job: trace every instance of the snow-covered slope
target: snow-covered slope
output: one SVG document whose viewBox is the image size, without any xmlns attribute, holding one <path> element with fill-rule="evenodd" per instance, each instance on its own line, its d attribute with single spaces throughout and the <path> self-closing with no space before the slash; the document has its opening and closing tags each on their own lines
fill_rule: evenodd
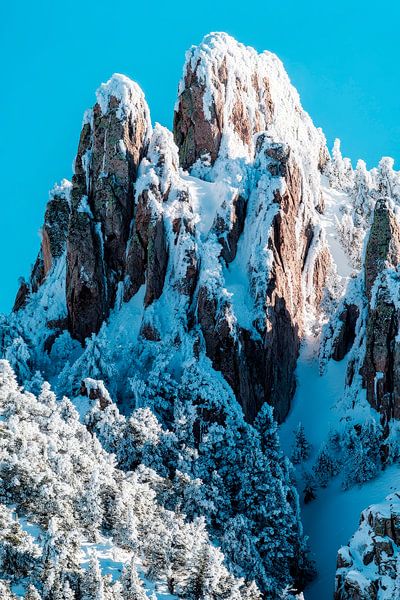
<svg viewBox="0 0 400 600">
<path fill-rule="evenodd" d="M 223 33 L 213 33 L 187 53 L 175 108 L 173 133 L 152 121 L 141 89 L 125 76 L 116 74 L 97 91 L 95 106 L 85 113 L 72 179 L 52 189 L 43 225 L 41 247 L 29 281 L 21 284 L 12 315 L 0 317 L 0 355 L 8 361 L 2 368 L 11 382 L 10 364 L 25 392 L 12 387 L 12 395 L 32 408 L 20 437 L 23 452 L 37 427 L 64 427 L 60 413 L 69 398 L 80 415 L 72 436 L 86 437 L 89 450 L 67 448 L 66 463 L 89 451 L 95 502 L 110 502 L 96 486 L 135 477 L 151 492 L 151 510 L 162 514 L 149 551 L 140 533 L 133 567 L 124 567 L 125 579 L 146 579 L 147 592 L 188 598 L 258 598 L 277 598 L 300 593 L 313 575 L 303 531 L 304 523 L 319 574 L 304 598 L 322 597 L 333 589 L 336 552 L 357 526 L 355 513 L 391 491 L 384 486 L 396 484 L 396 463 L 400 455 L 398 420 L 400 416 L 399 260 L 400 256 L 400 177 L 387 157 L 369 172 L 361 160 L 355 169 L 341 154 L 338 140 L 330 157 L 323 135 L 304 110 L 279 58 L 268 52 L 259 54 Z M 94 540 L 84 539 L 80 547 L 87 559 L 90 543 L 102 560 L 92 559 L 89 579 L 97 582 L 106 598 L 131 598 L 98 575 L 103 563 L 113 578 L 121 561 L 131 561 L 117 533 L 127 528 L 126 521 L 111 524 L 102 513 Z M 196 577 L 172 546 L 160 541 L 168 528 L 178 527 L 178 543 L 193 557 L 191 535 L 204 536 Z M 51 519 L 59 519 L 56 497 L 42 516 L 23 485 L 30 504 L 17 513 L 48 531 Z M 40 430 L 46 461 L 50 451 L 52 472 L 62 473 L 61 446 Z M 44 549 L 37 541 L 34 583 L 45 600 L 50 597 L 43 568 Z M 58 576 L 71 587 L 68 598 L 82 598 L 78 583 L 85 575 L 77 563 L 67 577 L 64 565 Z M 44 420 L 41 394 L 51 395 L 55 425 Z M 72 490 L 91 478 L 68 467 Z M 24 591 L 27 576 L 3 570 L 7 579 Z M 78 528 L 83 528 L 74 489 L 68 500 Z M 4 501 L 7 510 L 15 510 L 18 477 Z M 21 417 L 7 414 L 5 427 L 19 431 Z M 342 526 L 332 523 L 332 506 L 337 504 Z M 210 560 L 217 575 L 211 580 L 204 576 Z M 137 493 L 130 488 L 122 494 L 127 505 Z M 39 479 L 38 494 L 47 494 L 47 483 Z M 147 552 L 157 553 L 155 571 Z M 20 468 L 6 455 L 10 471 Z M 343 517 L 346 505 L 355 507 Z"/>
</svg>

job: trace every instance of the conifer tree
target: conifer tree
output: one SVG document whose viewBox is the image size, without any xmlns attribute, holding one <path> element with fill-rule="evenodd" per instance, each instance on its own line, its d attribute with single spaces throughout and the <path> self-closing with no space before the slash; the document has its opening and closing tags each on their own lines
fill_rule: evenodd
<svg viewBox="0 0 400 600">
<path fill-rule="evenodd" d="M 292 449 L 291 460 L 293 464 L 298 464 L 308 459 L 310 454 L 311 448 L 309 443 L 306 438 L 304 428 L 300 422 L 294 434 L 294 441 Z"/>
<path fill-rule="evenodd" d="M 28 586 L 27 592 L 25 596 L 25 600 L 42 600 L 42 598 L 37 589 L 34 585 L 33 586 L 32 584 Z"/>
<path fill-rule="evenodd" d="M 99 472 L 96 467 L 92 473 L 79 503 L 80 518 L 84 526 L 92 536 L 96 539 L 98 530 L 102 523 L 104 513 L 103 508 L 100 486 Z"/>
<path fill-rule="evenodd" d="M 371 195 L 372 182 L 370 174 L 367 169 L 364 160 L 359 160 L 356 167 L 354 181 L 354 188 L 352 194 L 354 201 L 354 219 L 356 227 L 365 226 L 370 220 L 373 207 L 373 203 Z"/>
<path fill-rule="evenodd" d="M 82 588 L 81 600 L 107 600 L 105 594 L 103 577 L 102 576 L 98 560 L 95 554 L 92 554 L 89 564 L 88 569 L 84 575 L 81 588 Z"/>
<path fill-rule="evenodd" d="M 304 484 L 303 491 L 303 498 L 305 505 L 312 501 L 316 499 L 316 487 L 317 487 L 314 475 L 307 471 L 303 471 L 302 479 Z"/>
<path fill-rule="evenodd" d="M 122 594 L 123 600 L 147 600 L 147 596 L 142 582 L 138 574 L 137 569 L 134 558 L 132 558 L 131 562 L 126 565 L 123 570 L 121 578 Z"/>
<path fill-rule="evenodd" d="M 329 481 L 333 476 L 337 475 L 339 471 L 339 467 L 338 463 L 336 459 L 332 457 L 326 445 L 323 445 L 320 450 L 317 456 L 315 464 L 313 470 L 316 480 L 321 487 L 327 487 Z"/>
<path fill-rule="evenodd" d="M 1 600 L 17 600 L 17 597 L 11 592 L 9 584 L 5 582 L 0 580 L 0 596 Z M 41 600 L 39 596 L 37 600 Z M 33 600 L 36 600 L 36 598 L 33 598 Z"/>
</svg>

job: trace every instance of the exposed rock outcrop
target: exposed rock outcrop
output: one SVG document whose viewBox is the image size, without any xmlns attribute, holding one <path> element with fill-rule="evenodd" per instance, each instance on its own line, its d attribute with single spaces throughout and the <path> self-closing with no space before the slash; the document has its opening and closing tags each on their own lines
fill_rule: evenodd
<svg viewBox="0 0 400 600">
<path fill-rule="evenodd" d="M 368 302 L 368 311 L 366 327 L 366 347 L 364 363 L 362 368 L 363 382 L 367 392 L 367 399 L 374 408 L 381 413 L 383 425 L 391 419 L 400 417 L 400 374 L 399 370 L 400 344 L 398 337 L 400 325 L 400 276 L 397 268 L 400 262 L 400 228 L 387 200 L 381 199 L 376 204 L 373 223 L 366 249 L 364 272 L 365 276 L 365 290 Z"/>
<path fill-rule="evenodd" d="M 382 198 L 375 204 L 374 216 L 366 249 L 364 266 L 365 280 L 365 289 L 368 300 L 371 301 L 373 287 L 378 275 L 388 266 L 392 266 L 396 267 L 400 261 L 400 227 L 390 206 L 390 200 L 387 198 Z"/>
<path fill-rule="evenodd" d="M 169 195 L 178 177 L 178 159 L 166 130 L 160 126 L 156 124 L 147 154 L 143 164 L 144 180 L 137 196 L 135 217 L 130 235 L 126 257 L 125 287 L 124 298 L 128 301 L 146 281 L 145 306 L 149 305 L 155 300 L 159 298 L 163 290 L 168 261 L 168 244 L 164 216 L 164 204 L 168 201 Z"/>
<path fill-rule="evenodd" d="M 199 46 L 194 46 L 188 51 L 174 116 L 174 137 L 179 149 L 181 166 L 186 170 L 199 160 L 212 165 L 218 157 L 224 156 L 254 158 L 254 134 L 284 127 L 285 113 L 297 111 L 299 120 L 311 122 L 301 108 L 297 93 L 291 86 L 282 64 L 276 56 L 268 52 L 258 54 L 254 49 L 241 45 L 225 33 L 212 33 L 205 37 Z M 329 157 L 323 136 L 314 129 L 316 142 L 316 166 L 321 169 Z M 283 136 L 277 136 L 281 140 L 290 141 Z"/>
<path fill-rule="evenodd" d="M 381 414 L 384 436 L 397 431 L 387 423 L 400 415 L 400 231 L 392 198 L 378 200 L 360 275 L 361 247 L 377 196 L 400 187 L 387 160 L 385 173 L 354 172 L 349 161 L 342 158 L 338 148 L 321 179 L 328 157 L 324 137 L 307 115 L 278 58 L 267 52 L 260 55 L 224 34 L 211 34 L 189 51 L 175 109 L 173 134 L 158 124 L 153 129 L 142 90 L 124 76 L 115 75 L 98 90 L 96 106 L 85 115 L 72 180 L 53 190 L 46 212 L 40 251 L 28 282 L 22 282 L 10 319 L 0 319 L 1 353 L 12 360 L 21 383 L 51 379 L 60 394 L 82 394 L 106 409 L 111 400 L 101 378 L 124 407 L 149 407 L 171 432 L 183 429 L 198 456 L 221 443 L 220 432 L 234 419 L 242 424 L 236 435 L 251 433 L 243 442 L 256 457 L 255 432 L 242 419 L 253 422 L 265 402 L 273 406 L 276 419 L 282 423 L 288 414 L 295 388 L 295 370 L 301 340 L 317 333 L 326 322 L 323 359 L 340 361 L 350 352 L 346 386 L 337 410 L 345 409 L 346 428 L 361 439 L 362 428 L 357 415 L 375 415 L 366 401 Z M 337 598 L 379 598 L 379 591 L 394 578 L 394 557 L 398 551 L 398 508 L 387 516 L 372 508 L 364 514 L 360 530 L 369 537 L 366 545 L 357 534 L 338 557 Z M 303 589 L 302 538 L 297 527 L 287 532 L 290 571 Z M 279 494 L 271 499 L 272 512 L 278 504 L 299 511 L 294 491 L 289 494 L 278 485 Z M 277 466 L 288 479 L 292 477 L 278 452 L 272 451 L 271 474 Z M 374 441 L 383 457 L 388 456 L 379 429 Z M 269 559 L 270 547 L 263 543 L 262 557 L 253 568 Z M 275 432 L 272 413 L 266 405 L 262 414 Z M 271 526 L 284 531 L 286 526 L 279 514 Z M 242 525 L 234 522 L 231 530 L 238 536 Z M 236 495 L 234 475 L 229 484 Z M 228 535 L 222 542 L 230 548 Z"/>
<path fill-rule="evenodd" d="M 359 317 L 359 309 L 355 304 L 344 302 L 344 306 L 339 316 L 340 328 L 333 342 L 333 347 L 332 358 L 337 361 L 342 360 L 346 355 L 352 346 L 355 339 L 357 321 Z"/>
<path fill-rule="evenodd" d="M 97 92 L 97 102 L 93 110 L 86 115 L 82 130 L 72 183 L 72 207 L 67 246 L 67 302 L 70 330 L 73 336 L 82 341 L 93 332 L 97 332 L 114 304 L 118 283 L 123 280 L 125 273 L 125 258 L 131 223 L 134 215 L 134 201 L 135 183 L 139 164 L 146 152 L 151 132 L 149 112 L 143 94 L 138 86 L 122 75 L 114 75 L 107 84 L 102 85 Z"/>
<path fill-rule="evenodd" d="M 49 201 L 46 208 L 44 223 L 42 230 L 42 255 L 43 259 L 44 277 L 49 272 L 55 260 L 62 256 L 65 250 L 68 230 L 70 211 L 70 197 L 71 185 L 69 181 L 63 180 L 60 186 L 55 186 L 51 192 Z"/>
<path fill-rule="evenodd" d="M 313 310 L 319 306 L 329 264 L 329 254 L 320 239 L 320 233 L 315 227 L 315 211 L 320 210 L 319 168 L 326 162 L 327 153 L 323 138 L 302 110 L 298 97 L 289 82 L 280 62 L 268 52 L 261 55 L 239 44 L 224 34 L 213 34 L 205 38 L 200 46 L 192 49 L 187 58 L 175 112 L 174 135 L 178 145 L 182 166 L 200 174 L 212 164 L 220 172 L 230 160 L 232 166 L 240 159 L 245 162 L 252 161 L 255 171 L 249 187 L 239 191 L 229 210 L 215 222 L 215 231 L 222 246 L 221 255 L 228 266 L 236 258 L 240 236 L 254 236 L 246 243 L 265 245 L 265 265 L 261 264 L 258 247 L 245 257 L 237 257 L 248 277 L 249 287 L 256 309 L 252 325 L 243 327 L 240 322 L 232 322 L 232 309 L 222 290 L 200 289 L 197 313 L 205 341 L 207 354 L 232 387 L 248 418 L 252 421 L 264 401 L 274 405 L 277 418 L 282 421 L 287 414 L 295 387 L 294 372 L 301 337 L 304 332 L 304 307 L 309 302 Z M 298 135 L 293 136 L 285 119 L 286 109 L 296 115 Z M 305 149 L 312 138 L 314 143 L 312 156 L 306 155 Z M 263 225 L 264 231 L 257 231 L 258 225 L 251 222 L 255 214 Z M 304 280 L 311 280 L 312 293 L 308 294 L 304 286 Z M 247 173 L 242 171 L 238 178 L 246 179 Z"/>
<path fill-rule="evenodd" d="M 393 600 L 399 597 L 400 591 L 400 496 L 398 492 L 387 497 L 384 503 L 371 506 L 362 513 L 359 529 L 352 538 L 347 546 L 342 547 L 338 553 L 335 592 L 335 600 Z"/>
<path fill-rule="evenodd" d="M 101 411 L 102 410 L 111 405 L 112 401 L 108 391 L 102 381 L 95 380 L 91 378 L 86 378 L 81 382 L 80 395 L 85 397 L 87 397 L 91 400 L 98 400 Z"/>
</svg>

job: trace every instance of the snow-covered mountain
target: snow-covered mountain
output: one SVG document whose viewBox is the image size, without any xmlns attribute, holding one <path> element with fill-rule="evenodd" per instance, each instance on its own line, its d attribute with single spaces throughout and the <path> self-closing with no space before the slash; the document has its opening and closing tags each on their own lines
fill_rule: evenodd
<svg viewBox="0 0 400 600">
<path fill-rule="evenodd" d="M 56 599 L 138 599 L 150 595 L 186 598 L 281 598 L 305 594 L 305 599 L 333 597 L 335 556 L 357 527 L 357 519 L 328 518 L 330 501 L 344 508 L 352 497 L 358 513 L 377 500 L 368 490 L 379 489 L 381 503 L 389 492 L 399 491 L 400 321 L 400 177 L 387 157 L 374 170 L 342 158 L 338 140 L 330 156 L 323 133 L 313 125 L 277 56 L 267 52 L 260 54 L 222 33 L 213 33 L 187 53 L 175 108 L 173 133 L 153 122 L 142 90 L 125 76 L 116 74 L 97 90 L 95 106 L 85 113 L 71 182 L 64 180 L 51 191 L 43 224 L 41 247 L 29 281 L 22 281 L 11 316 L 0 316 L 1 396 L 2 428 L 1 497 L 5 533 L 1 541 L 4 597 Z M 375 566 L 355 579 L 374 577 L 374 582 L 354 591 L 350 560 L 338 566 L 336 598 L 376 598 L 385 585 L 378 551 L 372 557 Z M 388 568 L 384 575 L 399 587 L 399 568 Z M 347 523 L 338 542 L 333 530 Z"/>
</svg>

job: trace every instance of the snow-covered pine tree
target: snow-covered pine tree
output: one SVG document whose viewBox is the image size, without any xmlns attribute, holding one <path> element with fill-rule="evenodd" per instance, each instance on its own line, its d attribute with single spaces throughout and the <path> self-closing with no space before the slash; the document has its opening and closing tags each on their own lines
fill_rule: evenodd
<svg viewBox="0 0 400 600">
<path fill-rule="evenodd" d="M 39 552 L 37 547 L 33 544 L 33 540 L 22 528 L 12 511 L 0 503 L 0 572 L 9 577 L 26 577 L 37 570 L 39 563 Z"/>
<path fill-rule="evenodd" d="M 104 588 L 104 583 L 100 568 L 99 562 L 96 555 L 92 554 L 87 570 L 82 577 L 81 590 L 81 600 L 107 600 Z"/>
<path fill-rule="evenodd" d="M 313 468 L 313 472 L 316 480 L 318 484 L 322 487 L 327 487 L 329 480 L 334 476 L 338 474 L 339 470 L 339 466 L 337 461 L 331 454 L 326 444 L 323 444 L 319 451 Z"/>
<path fill-rule="evenodd" d="M 0 580 L 0 598 L 3 600 L 17 600 L 17 597 L 12 593 L 8 582 L 7 582 Z M 37 598 L 32 598 L 32 600 L 41 600 L 40 596 Z M 27 596 L 24 597 L 27 598 Z"/>
<path fill-rule="evenodd" d="M 223 598 L 226 594 L 230 598 L 234 598 L 234 586 L 226 571 L 222 566 L 223 556 L 218 549 L 207 544 L 200 544 L 193 556 L 186 582 L 179 588 L 179 594 L 187 600 L 201 600 L 207 598 Z"/>
<path fill-rule="evenodd" d="M 316 499 L 316 490 L 317 486 L 316 482 L 315 477 L 310 471 L 303 470 L 302 477 L 304 487 L 303 488 L 303 500 L 305 504 L 307 504 L 312 501 Z"/>
<path fill-rule="evenodd" d="M 99 529 L 102 523 L 104 512 L 101 492 L 99 472 L 97 468 L 94 469 L 79 501 L 78 509 L 79 511 L 81 521 L 85 528 L 93 538 L 96 541 L 98 529 Z"/>
<path fill-rule="evenodd" d="M 25 600 L 42 600 L 42 596 L 39 593 L 36 587 L 32 584 L 28 586 L 27 591 L 25 595 Z"/>
<path fill-rule="evenodd" d="M 356 227 L 365 227 L 370 221 L 373 208 L 373 199 L 371 193 L 373 183 L 370 175 L 363 160 L 358 160 L 354 176 L 354 187 L 352 192 L 352 196 L 354 201 L 354 222 Z"/>
<path fill-rule="evenodd" d="M 49 522 L 47 531 L 44 536 L 41 561 L 42 565 L 41 579 L 43 582 L 43 600 L 64 600 L 64 595 L 67 595 L 68 600 L 74 597 L 68 578 L 69 576 L 77 585 L 78 574 L 80 570 L 79 558 L 80 544 L 80 537 L 78 532 L 72 531 L 65 532 L 60 525 L 57 518 L 52 517 Z"/>
<path fill-rule="evenodd" d="M 24 388 L 32 393 L 36 395 L 39 395 L 41 390 L 44 383 L 44 380 L 42 374 L 39 370 L 37 370 L 31 379 L 25 383 Z"/>
<path fill-rule="evenodd" d="M 121 592 L 123 600 L 147 600 L 147 596 L 144 588 L 143 583 L 138 574 L 137 567 L 136 568 L 135 558 L 132 558 L 130 562 L 126 565 L 124 567 L 121 578 L 121 585 L 122 587 Z"/>
<path fill-rule="evenodd" d="M 309 458 L 311 450 L 311 444 L 307 441 L 302 423 L 299 423 L 297 428 L 294 432 L 294 440 L 292 448 L 291 458 L 292 464 L 299 464 Z"/>
<path fill-rule="evenodd" d="M 400 192 L 399 179 L 393 168 L 394 164 L 393 158 L 389 157 L 382 157 L 378 164 L 377 173 L 377 190 L 380 197 L 387 197 L 392 198 L 395 202 L 399 202 Z"/>
<path fill-rule="evenodd" d="M 76 600 L 76 596 L 75 593 L 71 587 L 70 583 L 68 581 L 64 581 L 62 588 L 62 595 L 60 596 L 60 600 Z"/>
<path fill-rule="evenodd" d="M 273 408 L 266 402 L 265 402 L 257 415 L 254 424 L 254 426 L 258 431 L 260 435 L 261 447 L 263 451 L 270 456 L 271 460 L 275 458 L 276 460 L 280 455 L 280 445 L 278 433 L 278 426 L 273 413 Z"/>
<path fill-rule="evenodd" d="M 344 472 L 342 484 L 343 489 L 347 489 L 354 485 L 364 483 L 375 477 L 380 466 L 379 453 L 380 444 L 379 439 L 376 435 L 376 427 L 370 422 L 365 425 L 364 435 L 356 433 L 353 428 L 349 430 L 345 439 L 345 450 Z"/>
<path fill-rule="evenodd" d="M 11 344 L 6 348 L 5 357 L 13 368 L 18 379 L 20 381 L 30 380 L 31 376 L 31 358 L 28 346 L 22 337 L 19 336 L 14 338 Z"/>
</svg>

